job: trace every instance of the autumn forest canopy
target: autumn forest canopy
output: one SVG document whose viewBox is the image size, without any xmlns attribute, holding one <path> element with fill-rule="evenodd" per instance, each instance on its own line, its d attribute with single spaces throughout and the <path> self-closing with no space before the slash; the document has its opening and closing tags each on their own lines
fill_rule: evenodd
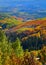
<svg viewBox="0 0 46 65">
<path fill-rule="evenodd" d="M 24 21 L 23 18 L 19 18 L 15 16 L 9 16 L 3 15 L 5 16 L 1 16 L 0 19 L 0 65 L 46 65 L 46 18 L 42 18 L 34 20 L 30 20 Z"/>
</svg>

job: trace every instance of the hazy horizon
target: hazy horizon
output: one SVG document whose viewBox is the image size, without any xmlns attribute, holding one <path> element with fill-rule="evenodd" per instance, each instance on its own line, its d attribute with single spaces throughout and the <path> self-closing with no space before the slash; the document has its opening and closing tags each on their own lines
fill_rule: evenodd
<svg viewBox="0 0 46 65">
<path fill-rule="evenodd" d="M 46 0 L 12 0 L 10 1 L 10 0 L 0 0 L 0 12 L 11 12 L 17 16 L 21 17 L 30 18 L 31 17 L 31 18 L 40 18 L 40 17 L 46 17 Z M 32 16 L 32 17 L 31 16 Z"/>
</svg>

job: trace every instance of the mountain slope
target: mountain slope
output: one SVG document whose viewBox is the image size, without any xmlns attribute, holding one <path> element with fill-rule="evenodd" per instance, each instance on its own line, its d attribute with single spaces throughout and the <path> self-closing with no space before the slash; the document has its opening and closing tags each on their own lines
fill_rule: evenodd
<svg viewBox="0 0 46 65">
<path fill-rule="evenodd" d="M 19 25 L 8 30 L 5 31 L 15 32 L 21 28 L 26 27 L 28 28 L 28 26 L 31 26 L 35 28 L 37 26 L 44 26 L 42 27 L 46 26 L 46 20 L 34 20 L 30 21 L 24 22 L 23 23 Z"/>
</svg>

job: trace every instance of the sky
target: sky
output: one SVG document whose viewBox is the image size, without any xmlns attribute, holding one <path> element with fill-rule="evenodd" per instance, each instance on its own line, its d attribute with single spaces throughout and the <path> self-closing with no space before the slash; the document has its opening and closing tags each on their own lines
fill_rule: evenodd
<svg viewBox="0 0 46 65">
<path fill-rule="evenodd" d="M 34 9 L 32 8 L 40 9 L 38 8 L 42 9 L 46 9 L 46 0 L 0 0 L 0 8 L 3 7 L 12 7 L 10 8 L 15 7 L 22 7 L 29 8 L 27 7 Z"/>
<path fill-rule="evenodd" d="M 40 13 L 41 16 L 41 12 L 42 13 L 46 13 L 46 0 L 0 0 L 0 11 L 13 11 L 11 12 L 16 13 L 20 12 L 18 13 L 22 15 L 23 14 L 24 16 L 25 12 L 27 17 L 28 14 L 32 14 L 37 15 L 35 14 Z M 42 14 L 42 15 L 43 15 L 44 14 Z M 45 16 L 46 16 L 46 15 L 45 14 Z"/>
</svg>

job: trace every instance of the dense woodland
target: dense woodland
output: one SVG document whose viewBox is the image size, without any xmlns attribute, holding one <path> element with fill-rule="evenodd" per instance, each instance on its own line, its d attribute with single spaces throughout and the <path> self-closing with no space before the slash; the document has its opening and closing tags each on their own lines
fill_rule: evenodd
<svg viewBox="0 0 46 65">
<path fill-rule="evenodd" d="M 41 22 L 43 23 L 39 26 L 40 25 L 34 25 L 35 27 L 28 28 L 28 26 L 24 27 L 22 27 L 24 22 L 20 22 L 22 21 L 15 19 L 17 18 L 12 17 L 8 18 L 0 19 L 0 65 L 46 65 L 46 22 L 45 24 L 46 21 L 43 22 L 45 23 Z M 16 31 L 16 28 L 17 30 L 20 26 L 20 29 Z M 35 22 L 34 20 L 33 23 L 32 24 L 35 24 L 34 22 Z M 29 21 L 30 25 L 29 25 L 30 27 L 31 23 Z M 38 21 L 39 24 L 39 20 L 35 20 Z M 43 18 L 42 20 L 44 20 Z M 28 22 L 27 23 L 28 25 Z"/>
<path fill-rule="evenodd" d="M 46 63 L 46 46 L 43 45 L 42 48 L 40 49 L 37 47 L 38 49 L 34 50 L 36 48 L 32 49 L 33 46 L 32 47 L 30 45 L 32 45 L 32 43 L 36 43 L 37 42 L 36 40 L 36 37 L 35 37 L 35 42 L 33 42 L 30 39 L 32 39 L 32 37 L 28 39 L 30 43 L 29 44 L 27 43 L 28 45 L 26 45 L 26 43 L 23 44 L 17 36 L 16 40 L 13 42 L 10 41 L 10 40 L 8 40 L 8 38 L 3 31 L 0 30 L 0 65 L 42 65 Z M 24 44 L 26 47 L 24 48 Z M 38 43 L 40 43 L 39 41 Z M 37 59 L 38 57 L 39 59 Z M 39 38 L 38 39 L 40 40 Z M 44 42 L 41 42 L 44 43 Z M 27 49 L 27 48 L 29 48 Z M 31 50 L 29 51 L 29 50 Z M 25 41 L 24 41 L 25 42 Z M 30 41 L 31 41 L 31 42 Z M 34 47 L 35 47 L 35 46 Z M 23 48 L 24 48 L 24 49 Z"/>
</svg>

